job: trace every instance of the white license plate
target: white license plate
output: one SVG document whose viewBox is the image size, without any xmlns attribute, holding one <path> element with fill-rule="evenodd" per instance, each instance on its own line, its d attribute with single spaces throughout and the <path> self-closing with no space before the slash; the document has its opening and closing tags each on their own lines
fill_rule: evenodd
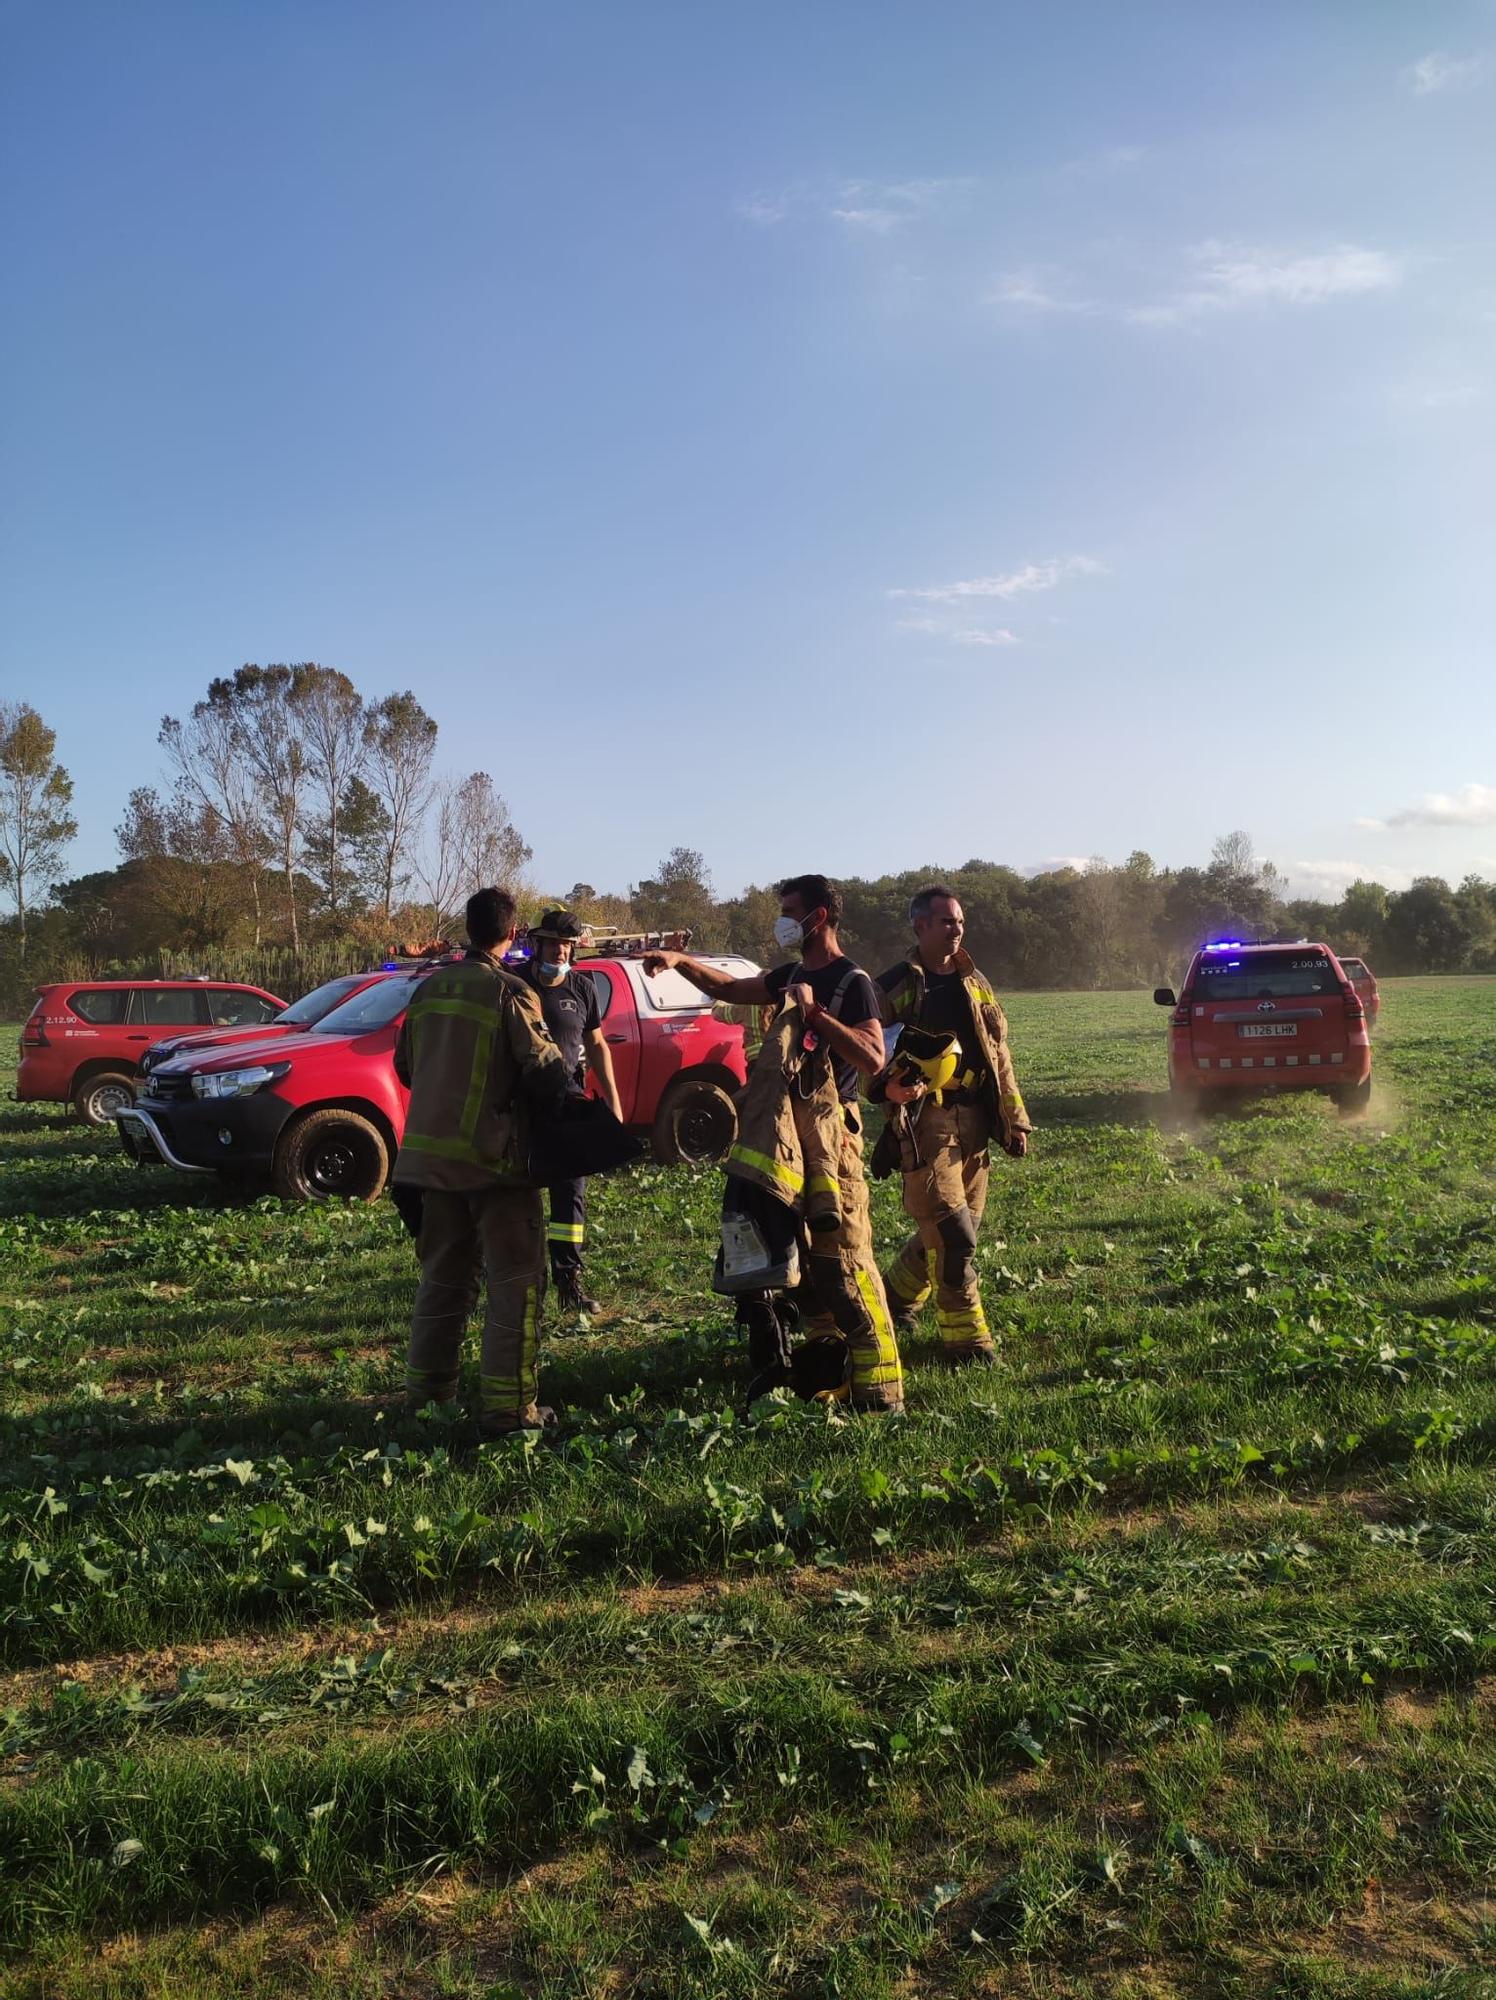
<svg viewBox="0 0 1496 2000">
<path fill-rule="evenodd" d="M 1244 1025 L 1239 1028 L 1239 1034 L 1244 1038 L 1290 1037 L 1297 1034 L 1296 1025 L 1285 1023 L 1273 1024 L 1252 1024 Z"/>
</svg>

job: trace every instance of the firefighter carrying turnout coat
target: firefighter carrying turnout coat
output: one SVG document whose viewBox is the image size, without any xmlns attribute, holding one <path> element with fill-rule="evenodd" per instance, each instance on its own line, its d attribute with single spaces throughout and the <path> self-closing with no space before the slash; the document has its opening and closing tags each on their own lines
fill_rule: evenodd
<svg viewBox="0 0 1496 2000">
<path fill-rule="evenodd" d="M 916 1227 L 884 1279 L 890 1303 L 900 1318 L 911 1317 L 933 1290 L 944 1353 L 948 1361 L 989 1360 L 996 1351 L 977 1287 L 974 1252 L 989 1181 L 989 1144 L 994 1138 L 1009 1151 L 1031 1128 L 1013 1068 L 1006 1018 L 989 982 L 962 948 L 955 953 L 953 974 L 932 975 L 916 953 L 878 979 L 885 1022 L 954 1030 L 962 1046 L 962 1061 L 952 1088 L 906 1106 L 892 1107 L 874 1162 L 874 1172 L 903 1171 L 904 1209 Z"/>
<path fill-rule="evenodd" d="M 396 1073 L 411 1093 L 394 1179 L 423 1189 L 418 1247 L 421 1266 L 407 1365 L 407 1394 L 414 1401 L 456 1399 L 463 1332 L 483 1273 L 488 1289 L 481 1358 L 482 1428 L 497 1434 L 537 1423 L 537 1332 L 545 1281 L 544 1226 L 540 1191 L 525 1176 L 530 1104 L 547 1109 L 559 1103 L 567 1085 L 563 1061 L 541 1018 L 535 995 L 485 951 L 476 950 L 420 980 L 402 1025 L 395 1054 Z"/>
<path fill-rule="evenodd" d="M 824 1048 L 805 1053 L 806 1021 L 799 1007 L 790 1003 L 774 1018 L 747 1086 L 738 1099 L 739 1133 L 724 1170 L 799 1213 L 806 1229 L 802 1244 L 815 1297 L 814 1328 L 840 1333 L 851 1352 L 850 1396 L 857 1408 L 898 1410 L 903 1406 L 902 1374 L 886 1299 L 873 1252 L 861 1148 L 861 1119 L 856 1103 L 842 1100 Z"/>
<path fill-rule="evenodd" d="M 737 1100 L 738 1136 L 724 1168 L 727 1174 L 755 1183 L 771 1196 L 803 1213 L 809 1230 L 819 1233 L 836 1229 L 840 1219 L 838 1177 L 843 1120 L 835 1080 L 824 1050 L 804 1051 L 805 1023 L 800 1007 L 787 1004 L 768 1029 L 748 1081 Z"/>
</svg>

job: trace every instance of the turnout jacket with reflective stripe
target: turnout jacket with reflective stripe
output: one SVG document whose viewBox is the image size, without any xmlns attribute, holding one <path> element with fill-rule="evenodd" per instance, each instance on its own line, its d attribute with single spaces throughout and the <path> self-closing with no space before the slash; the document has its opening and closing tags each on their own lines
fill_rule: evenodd
<svg viewBox="0 0 1496 2000">
<path fill-rule="evenodd" d="M 475 952 L 426 976 L 417 987 L 401 1028 L 394 1057 L 397 1076 L 411 1090 L 406 1123 L 393 1177 L 406 1183 L 452 1190 L 476 1190 L 495 1183 L 527 1185 L 527 1099 L 559 1101 L 567 1086 L 563 1059 L 544 1024 L 533 990 L 485 953 Z"/>
<path fill-rule="evenodd" d="M 1014 1071 L 1005 1014 L 990 983 L 963 949 L 955 954 L 980 1048 L 962 1052 L 969 1068 L 986 1067 L 978 1093 L 992 1117 L 994 1128 L 1004 1144 L 1016 1133 L 1032 1129 Z M 926 969 L 916 952 L 891 977 L 884 973 L 876 983 L 885 1024 L 918 1024 L 923 1009 L 926 991 Z"/>
<path fill-rule="evenodd" d="M 825 1043 L 810 1055 L 803 1050 L 806 1021 L 799 1005 L 789 1004 L 774 1018 L 744 1088 L 737 1096 L 738 1135 L 725 1164 L 726 1174 L 749 1181 L 811 1221 L 833 1226 L 840 1212 L 838 1172 L 844 1117 Z"/>
</svg>

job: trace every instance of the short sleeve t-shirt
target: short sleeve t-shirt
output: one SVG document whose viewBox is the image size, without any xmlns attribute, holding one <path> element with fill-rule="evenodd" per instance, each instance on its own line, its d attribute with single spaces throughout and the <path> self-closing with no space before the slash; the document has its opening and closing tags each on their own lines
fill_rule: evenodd
<svg viewBox="0 0 1496 2000">
<path fill-rule="evenodd" d="M 961 972 L 937 973 L 927 970 L 924 974 L 924 996 L 918 1020 L 919 1027 L 932 1033 L 954 1035 L 962 1051 L 962 1069 L 981 1072 L 985 1069 L 973 1022 L 970 1003 Z M 878 984 L 887 993 L 908 975 L 906 965 L 901 963 L 879 976 Z"/>
<path fill-rule="evenodd" d="M 810 970 L 796 960 L 774 968 L 765 975 L 765 984 L 775 1003 L 781 1002 L 789 985 L 803 983 L 810 987 L 818 1005 L 828 1008 L 844 978 L 847 982 L 833 1013 L 848 1028 L 881 1018 L 877 995 L 870 977 L 844 955 L 825 966 Z M 833 1065 L 839 1095 L 844 1102 L 855 1100 L 859 1087 L 857 1066 L 834 1055 Z"/>
<path fill-rule="evenodd" d="M 596 986 L 591 978 L 573 968 L 564 979 L 552 985 L 544 985 L 536 977 L 532 959 L 521 970 L 521 975 L 536 993 L 545 1024 L 561 1053 L 568 1075 L 579 1086 L 585 1079 L 585 1037 L 600 1026 L 600 1009 Z"/>
</svg>

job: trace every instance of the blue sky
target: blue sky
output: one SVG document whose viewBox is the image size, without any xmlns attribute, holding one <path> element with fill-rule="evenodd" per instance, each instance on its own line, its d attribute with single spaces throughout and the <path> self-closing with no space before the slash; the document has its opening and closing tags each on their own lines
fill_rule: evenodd
<svg viewBox="0 0 1496 2000">
<path fill-rule="evenodd" d="M 1216 833 L 1241 825 L 1303 890 L 1496 868 L 1496 519 L 1496 8 L 1485 0 L 1083 4 L 500 4 L 274 0 L 45 6 L 0 8 L 5 273 L 0 683 L 55 724 L 83 823 L 69 868 L 108 867 L 126 793 L 159 774 L 155 727 L 244 660 L 320 659 L 374 695 L 412 685 L 441 724 L 443 765 L 492 771 L 548 885 L 625 886 L 677 842 L 701 848 L 722 891 L 810 865 L 853 874 L 979 856 L 1030 867 L 1144 847 L 1169 864 L 1202 859 Z"/>
</svg>

